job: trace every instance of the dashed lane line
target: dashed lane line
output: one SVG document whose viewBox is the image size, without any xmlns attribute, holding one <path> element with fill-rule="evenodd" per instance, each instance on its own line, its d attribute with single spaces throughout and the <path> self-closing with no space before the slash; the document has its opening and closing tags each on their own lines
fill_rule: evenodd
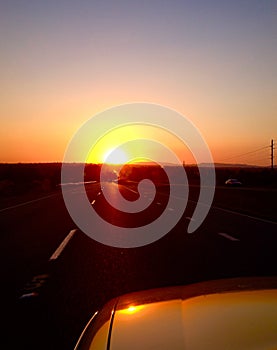
<svg viewBox="0 0 277 350">
<path fill-rule="evenodd" d="M 223 208 L 213 205 L 211 205 L 210 209 L 216 210 L 239 216 L 249 218 L 249 219 L 258 221 L 270 224 L 277 225 L 277 222 L 271 220 L 265 219 L 258 217 L 242 213 L 232 210 Z M 197 204 L 204 206 L 207 206 L 207 204 L 195 201 L 195 200 L 188 199 L 188 203 L 189 202 Z M 177 199 L 182 200 L 184 199 L 180 197 L 175 195 L 173 195 L 171 196 Z M 161 193 L 159 194 L 163 195 L 165 194 Z"/>
<path fill-rule="evenodd" d="M 49 261 L 52 261 L 57 259 L 60 255 L 70 240 L 77 231 L 77 229 L 72 229 L 62 242 L 56 250 L 51 256 L 49 259 Z"/>
<path fill-rule="evenodd" d="M 239 239 L 232 236 L 226 233 L 220 232 L 217 234 L 231 241 L 240 241 Z"/>
<path fill-rule="evenodd" d="M 270 224 L 272 224 L 277 225 L 277 222 L 265 219 L 264 219 L 250 215 L 241 213 L 227 209 L 222 208 L 215 206 L 213 206 L 210 208 L 225 212 L 236 215 L 249 218 L 250 219 L 263 222 Z"/>
<path fill-rule="evenodd" d="M 191 221 L 195 221 L 196 220 L 191 217 L 187 216 L 184 218 Z"/>
</svg>

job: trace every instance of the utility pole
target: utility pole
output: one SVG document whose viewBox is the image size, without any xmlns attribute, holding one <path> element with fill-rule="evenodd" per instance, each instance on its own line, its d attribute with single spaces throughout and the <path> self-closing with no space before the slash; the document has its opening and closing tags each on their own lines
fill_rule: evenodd
<svg viewBox="0 0 277 350">
<path fill-rule="evenodd" d="M 272 138 L 271 143 L 271 147 L 270 145 L 271 149 L 271 170 L 275 169 L 274 168 L 274 142 Z"/>
</svg>

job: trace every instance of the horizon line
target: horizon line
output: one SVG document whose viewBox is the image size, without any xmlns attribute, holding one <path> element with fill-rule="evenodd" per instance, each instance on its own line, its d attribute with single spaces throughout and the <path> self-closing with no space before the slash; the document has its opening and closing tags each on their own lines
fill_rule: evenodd
<svg viewBox="0 0 277 350">
<path fill-rule="evenodd" d="M 115 166 L 117 167 L 127 165 L 137 165 L 152 166 L 156 165 L 169 166 L 182 166 L 187 167 L 185 166 L 192 167 L 192 166 L 199 167 L 207 167 L 212 165 L 215 167 L 252 167 L 267 168 L 271 168 L 271 165 L 260 165 L 256 164 L 238 163 L 219 163 L 221 162 L 207 163 L 203 162 L 198 164 L 199 163 L 184 163 L 183 165 L 179 164 L 164 162 L 165 163 L 153 162 L 147 162 L 113 163 L 106 163 L 104 162 L 100 163 L 82 162 L 74 161 L 70 162 L 56 161 L 44 161 L 24 162 L 19 161 L 17 162 L 0 162 L 0 165 L 35 165 L 46 164 L 44 165 L 51 164 L 79 164 L 92 165 L 101 166 L 104 164 L 108 166 Z M 277 165 L 274 165 L 276 169 Z"/>
</svg>

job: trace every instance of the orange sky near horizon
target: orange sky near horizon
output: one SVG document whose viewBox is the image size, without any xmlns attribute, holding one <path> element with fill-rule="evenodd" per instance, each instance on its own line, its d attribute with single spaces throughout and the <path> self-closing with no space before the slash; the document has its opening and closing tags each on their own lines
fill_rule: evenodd
<svg viewBox="0 0 277 350">
<path fill-rule="evenodd" d="M 155 151 L 147 149 L 148 145 L 146 146 L 144 140 L 151 140 L 172 150 L 175 155 L 179 158 L 179 163 L 187 162 L 188 163 L 195 163 L 195 160 L 191 152 L 179 138 L 173 134 L 163 129 L 148 125 L 130 125 L 128 126 L 124 126 L 114 129 L 100 139 L 92 148 L 89 154 L 88 154 L 86 162 L 91 163 L 103 163 L 108 162 L 113 164 L 117 164 L 139 162 L 145 162 L 154 161 L 162 163 L 169 161 L 164 159 L 164 153 L 157 154 Z M 143 155 L 142 157 L 136 157 L 136 146 L 132 145 L 132 141 L 140 139 L 140 150 Z"/>
<path fill-rule="evenodd" d="M 161 1 L 136 3 L 127 1 L 96 3 L 71 1 L 49 2 L 29 0 L 24 4 L 9 2 L 0 6 L 1 59 L 0 108 L 0 162 L 10 163 L 25 162 L 62 162 L 67 144 L 81 125 L 93 115 L 117 105 L 134 102 L 156 103 L 174 109 L 191 120 L 200 131 L 209 146 L 215 162 L 270 165 L 270 140 L 277 142 L 277 74 L 277 3 L 270 0 L 266 2 L 255 1 L 173 1 L 168 3 Z M 185 152 L 177 141 L 170 140 L 172 147 L 181 159 Z M 189 163 L 193 159 L 186 153 L 184 161 Z"/>
</svg>

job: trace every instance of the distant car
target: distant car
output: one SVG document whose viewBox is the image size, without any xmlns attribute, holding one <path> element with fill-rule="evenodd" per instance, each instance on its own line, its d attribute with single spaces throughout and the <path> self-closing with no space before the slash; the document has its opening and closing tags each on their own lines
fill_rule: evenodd
<svg viewBox="0 0 277 350">
<path fill-rule="evenodd" d="M 225 183 L 225 185 L 230 186 L 242 186 L 242 184 L 239 180 L 235 179 L 228 179 Z"/>
<path fill-rule="evenodd" d="M 187 350 L 196 349 L 200 350 L 219 349 L 277 349 L 277 277 L 262 277 L 258 278 L 240 278 L 212 281 L 190 285 L 157 289 L 128 294 L 114 299 L 107 303 L 102 310 L 94 315 L 85 328 L 76 345 L 74 350 L 166 350 L 170 349 L 179 350 Z"/>
</svg>

